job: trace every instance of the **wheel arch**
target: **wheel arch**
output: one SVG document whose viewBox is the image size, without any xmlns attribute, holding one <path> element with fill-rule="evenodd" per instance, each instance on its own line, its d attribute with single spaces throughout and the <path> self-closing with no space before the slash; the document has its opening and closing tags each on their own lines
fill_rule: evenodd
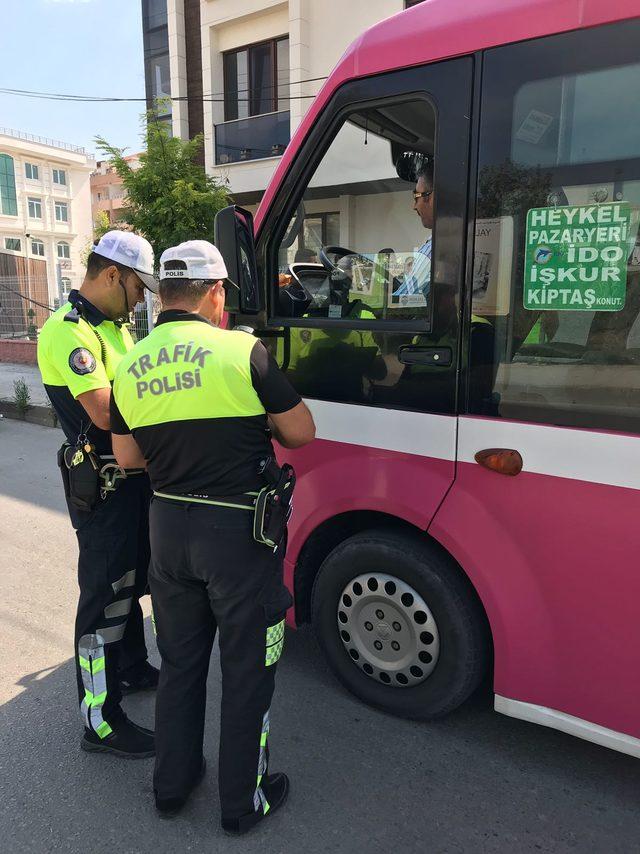
<svg viewBox="0 0 640 854">
<path fill-rule="evenodd" d="M 338 545 L 354 535 L 372 529 L 380 530 L 385 529 L 413 538 L 428 545 L 445 558 L 452 571 L 460 577 L 477 603 L 486 627 L 490 648 L 491 661 L 493 657 L 493 640 L 490 622 L 482 598 L 464 569 L 445 547 L 443 546 L 427 532 L 396 516 L 375 511 L 356 510 L 342 513 L 325 520 L 310 533 L 299 553 L 294 570 L 294 600 L 296 625 L 300 626 L 311 621 L 311 598 L 314 583 L 323 561 Z"/>
</svg>

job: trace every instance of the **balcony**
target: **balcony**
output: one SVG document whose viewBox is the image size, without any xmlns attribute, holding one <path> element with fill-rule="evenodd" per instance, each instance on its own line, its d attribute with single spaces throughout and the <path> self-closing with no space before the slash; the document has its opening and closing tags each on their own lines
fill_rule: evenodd
<svg viewBox="0 0 640 854">
<path fill-rule="evenodd" d="M 216 165 L 225 165 L 231 163 L 251 161 L 265 158 L 281 156 L 290 140 L 290 111 L 284 111 L 258 115 L 247 118 L 230 121 L 215 126 L 215 153 Z"/>
</svg>

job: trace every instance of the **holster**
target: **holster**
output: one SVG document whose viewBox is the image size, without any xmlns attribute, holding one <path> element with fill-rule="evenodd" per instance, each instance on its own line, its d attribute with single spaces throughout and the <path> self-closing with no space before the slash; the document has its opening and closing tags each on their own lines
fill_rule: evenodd
<svg viewBox="0 0 640 854">
<path fill-rule="evenodd" d="M 282 467 L 278 466 L 274 458 L 271 457 L 261 463 L 260 471 L 269 483 L 258 494 L 255 505 L 253 534 L 256 541 L 264 544 L 276 551 L 285 539 L 287 524 L 292 512 L 292 500 L 296 479 L 295 472 L 292 466 L 285 463 Z"/>
<path fill-rule="evenodd" d="M 66 496 L 73 507 L 78 510 L 86 512 L 93 510 L 98 499 L 99 491 L 99 463 L 98 459 L 93 451 L 87 451 L 83 448 L 65 443 L 58 452 L 58 461 L 62 474 Z"/>
</svg>

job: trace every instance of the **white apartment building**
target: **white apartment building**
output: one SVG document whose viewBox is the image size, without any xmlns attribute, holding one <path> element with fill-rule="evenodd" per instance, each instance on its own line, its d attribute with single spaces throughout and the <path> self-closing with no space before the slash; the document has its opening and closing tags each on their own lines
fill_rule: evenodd
<svg viewBox="0 0 640 854">
<path fill-rule="evenodd" d="M 0 127 L 0 252 L 46 262 L 50 304 L 81 284 L 84 272 L 81 256 L 92 236 L 90 176 L 95 167 L 95 160 L 80 147 Z"/>
<path fill-rule="evenodd" d="M 366 28 L 420 1 L 418 0 L 246 0 L 166 0 L 171 94 L 174 98 L 185 97 L 193 91 L 194 63 L 193 53 L 186 49 L 186 40 L 193 37 L 194 4 L 199 2 L 201 61 L 198 56 L 198 71 L 202 77 L 205 166 L 208 172 L 228 181 L 234 200 L 251 208 L 258 203 L 288 142 L 322 83 L 349 44 Z M 186 138 L 190 135 L 189 101 L 173 100 L 172 126 L 174 135 Z"/>
</svg>

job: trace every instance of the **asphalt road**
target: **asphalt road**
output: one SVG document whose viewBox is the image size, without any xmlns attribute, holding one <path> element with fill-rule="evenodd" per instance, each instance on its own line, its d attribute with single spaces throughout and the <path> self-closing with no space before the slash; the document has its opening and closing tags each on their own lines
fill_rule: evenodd
<svg viewBox="0 0 640 854">
<path fill-rule="evenodd" d="M 272 768 L 286 770 L 293 781 L 288 806 L 243 840 L 227 839 L 219 829 L 216 765 L 219 687 L 217 652 L 212 661 L 207 709 L 207 756 L 210 772 L 183 814 L 170 823 L 156 818 L 151 791 L 152 760 L 132 762 L 80 752 L 81 729 L 74 698 L 71 638 L 75 598 L 75 540 L 65 514 L 53 454 L 62 436 L 57 430 L 6 420 L 0 422 L 0 852 L 24 854 L 50 852 L 101 854 L 208 852 L 315 854 L 474 852 L 640 852 L 640 761 L 552 731 L 499 716 L 492 711 L 490 690 L 483 691 L 459 711 L 434 725 L 402 721 L 367 708 L 343 691 L 326 669 L 309 630 L 288 633 L 272 714 Z M 153 697 L 137 696 L 125 700 L 128 713 L 137 721 L 152 724 Z M 148 619 L 148 641 L 157 660 Z"/>
</svg>

